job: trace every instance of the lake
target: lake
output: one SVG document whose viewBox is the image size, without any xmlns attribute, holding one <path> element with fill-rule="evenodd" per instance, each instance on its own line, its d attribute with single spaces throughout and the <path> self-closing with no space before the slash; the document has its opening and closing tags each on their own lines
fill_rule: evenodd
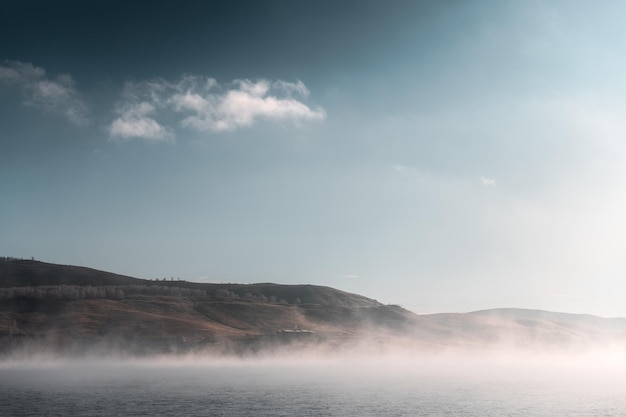
<svg viewBox="0 0 626 417">
<path fill-rule="evenodd" d="M 0 367 L 0 415 L 5 416 L 372 416 L 623 416 L 626 412 L 626 374 L 622 359 L 604 356 L 586 356 L 562 358 L 557 356 L 521 357 L 444 356 L 428 357 L 282 358 L 243 360 L 197 357 L 132 360 L 51 360 L 35 359 L 1 362 Z"/>
</svg>

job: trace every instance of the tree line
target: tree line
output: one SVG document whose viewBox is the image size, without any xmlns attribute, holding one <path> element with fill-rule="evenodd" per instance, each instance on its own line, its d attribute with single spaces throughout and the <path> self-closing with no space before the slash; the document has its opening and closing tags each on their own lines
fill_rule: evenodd
<svg viewBox="0 0 626 417">
<path fill-rule="evenodd" d="M 186 288 L 152 285 L 118 285 L 96 286 L 62 285 L 51 285 L 53 286 L 18 287 L 0 288 L 0 300 L 9 300 L 18 297 L 27 297 L 41 300 L 48 299 L 67 299 L 71 300 L 92 299 L 123 299 L 127 297 L 142 295 L 154 296 L 159 295 L 163 296 L 186 297 L 206 297 L 206 290 Z"/>
<path fill-rule="evenodd" d="M 26 259 L 24 258 L 12 257 L 6 256 L 1 256 L 0 258 L 0 262 L 5 262 L 22 261 Z M 30 260 L 34 260 L 34 257 L 31 257 Z"/>
<path fill-rule="evenodd" d="M 95 299 L 110 299 L 117 300 L 137 296 L 163 296 L 203 298 L 255 301 L 284 305 L 291 304 L 302 304 L 299 297 L 290 302 L 272 295 L 268 296 L 246 292 L 241 295 L 234 291 L 226 289 L 219 289 L 209 294 L 205 289 L 198 289 L 158 285 L 116 285 L 94 286 L 64 285 L 32 286 L 0 288 L 0 300 L 4 301 L 19 297 L 26 297 L 41 300 L 72 300 Z"/>
</svg>

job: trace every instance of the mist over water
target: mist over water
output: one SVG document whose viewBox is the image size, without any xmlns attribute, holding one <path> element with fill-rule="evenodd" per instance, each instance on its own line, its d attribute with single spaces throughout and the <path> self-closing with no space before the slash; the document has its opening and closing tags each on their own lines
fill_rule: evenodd
<svg viewBox="0 0 626 417">
<path fill-rule="evenodd" d="M 0 357 L 0 416 L 143 416 L 457 416 L 614 416 L 626 414 L 626 347 L 623 321 L 527 310 L 494 310 L 462 315 L 415 316 L 396 308 L 382 306 L 371 310 L 349 310 L 359 326 L 344 324 L 343 309 L 333 313 L 336 321 L 319 322 L 313 331 L 282 330 L 247 338 L 223 338 L 206 343 L 189 343 L 183 338 L 128 338 L 114 333 L 88 339 L 73 338 L 79 325 L 67 330 L 65 339 L 50 331 L 45 337 L 9 337 Z M 292 307 L 299 315 L 304 310 Z"/>
<path fill-rule="evenodd" d="M 49 330 L 45 333 L 9 333 L 0 360 L 0 416 L 227 416 L 470 416 L 617 416 L 626 414 L 626 324 L 622 320 L 528 310 L 502 309 L 470 313 L 418 316 L 394 306 L 380 306 L 334 310 L 331 303 L 317 310 L 299 306 L 285 307 L 285 322 L 310 323 L 296 330 L 277 323 L 255 336 L 194 340 L 187 337 L 164 337 L 179 328 L 169 327 L 162 333 L 105 333 L 89 338 L 76 337 L 80 322 L 62 332 Z M 190 309 L 196 304 L 178 298 L 150 299 L 162 308 Z M 277 306 L 248 300 L 240 304 L 256 312 L 269 307 L 274 314 Z M 116 328 L 144 302 L 140 297 L 122 312 Z M 161 329 L 159 321 L 137 321 L 135 329 Z M 237 311 L 231 313 L 236 317 L 249 317 Z"/>
<path fill-rule="evenodd" d="M 354 416 L 409 415 L 432 416 L 456 415 L 473 416 L 600 416 L 622 415 L 626 410 L 626 354 L 613 351 L 598 351 L 575 355 L 501 353 L 493 354 L 448 351 L 438 354 L 339 355 L 334 357 L 309 356 L 238 358 L 200 355 L 168 356 L 134 359 L 52 359 L 8 360 L 0 363 L 0 403 L 9 405 L 4 416 L 68 415 L 116 416 L 121 415 L 208 416 Z"/>
</svg>

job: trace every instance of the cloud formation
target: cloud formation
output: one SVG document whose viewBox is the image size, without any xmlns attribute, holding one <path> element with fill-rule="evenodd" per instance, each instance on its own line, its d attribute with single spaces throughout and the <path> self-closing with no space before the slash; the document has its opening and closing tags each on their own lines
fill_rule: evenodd
<svg viewBox="0 0 626 417">
<path fill-rule="evenodd" d="M 176 121 L 183 127 L 202 132 L 226 132 L 251 126 L 259 120 L 296 122 L 322 120 L 326 117 L 324 110 L 320 108 L 313 109 L 297 99 L 308 97 L 309 91 L 301 81 L 293 83 L 280 80 L 273 82 L 266 80 L 253 81 L 247 80 L 236 80 L 225 86 L 219 84 L 215 79 L 196 76 L 185 76 L 173 83 L 160 79 L 137 83 L 127 83 L 122 98 L 116 107 L 117 118 L 110 124 L 109 131 L 111 137 L 124 140 L 137 139 L 152 141 L 171 140 L 174 136 L 174 129 L 164 124 L 163 119 Z"/>
<path fill-rule="evenodd" d="M 484 186 L 494 186 L 496 185 L 496 181 L 495 178 L 489 178 L 482 176 L 481 177 L 481 181 Z"/>
<path fill-rule="evenodd" d="M 40 109 L 50 113 L 59 114 L 65 117 L 71 122 L 77 125 L 84 125 L 88 123 L 87 108 L 74 86 L 74 82 L 70 74 L 62 74 L 53 79 L 48 78 L 44 69 L 25 62 L 15 61 L 5 61 L 0 67 L 0 85 L 10 86 L 18 89 L 22 96 L 22 101 L 24 105 Z"/>
<path fill-rule="evenodd" d="M 167 141 L 173 138 L 173 133 L 168 129 L 157 122 L 152 116 L 155 112 L 155 106 L 149 102 L 141 101 L 137 103 L 128 103 L 118 106 L 118 111 L 119 117 L 114 120 L 109 129 L 110 136 L 125 140 L 129 140 L 135 138 L 140 138 L 149 141 L 156 142 Z"/>
<path fill-rule="evenodd" d="M 122 141 L 138 139 L 150 142 L 174 141 L 176 129 L 180 127 L 202 132 L 227 132 L 252 126 L 260 120 L 298 123 L 325 119 L 326 114 L 322 108 L 312 108 L 301 101 L 309 96 L 309 91 L 302 81 L 297 82 L 258 80 L 236 80 L 229 84 L 220 85 L 215 79 L 189 75 L 172 82 L 162 79 L 126 83 L 123 92 L 114 109 L 115 119 L 109 123 L 107 129 L 110 137 Z M 87 107 L 76 89 L 72 77 L 68 74 L 59 75 L 54 78 L 49 77 L 44 69 L 25 62 L 7 60 L 0 64 L 0 87 L 13 88 L 21 95 L 23 105 L 62 116 L 77 125 L 85 125 L 89 123 Z"/>
</svg>

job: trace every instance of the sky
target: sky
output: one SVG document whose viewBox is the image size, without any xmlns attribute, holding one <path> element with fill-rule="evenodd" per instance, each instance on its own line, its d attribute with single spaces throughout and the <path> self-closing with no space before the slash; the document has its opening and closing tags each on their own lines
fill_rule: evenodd
<svg viewBox="0 0 626 417">
<path fill-rule="evenodd" d="M 626 77 L 625 4 L 620 2 L 530 1 L 261 1 L 49 2 L 8 0 L 0 4 L 0 255 L 90 267 L 142 278 L 174 278 L 205 282 L 312 284 L 330 286 L 402 306 L 417 313 L 464 312 L 501 306 L 626 317 L 626 215 Z"/>
</svg>

